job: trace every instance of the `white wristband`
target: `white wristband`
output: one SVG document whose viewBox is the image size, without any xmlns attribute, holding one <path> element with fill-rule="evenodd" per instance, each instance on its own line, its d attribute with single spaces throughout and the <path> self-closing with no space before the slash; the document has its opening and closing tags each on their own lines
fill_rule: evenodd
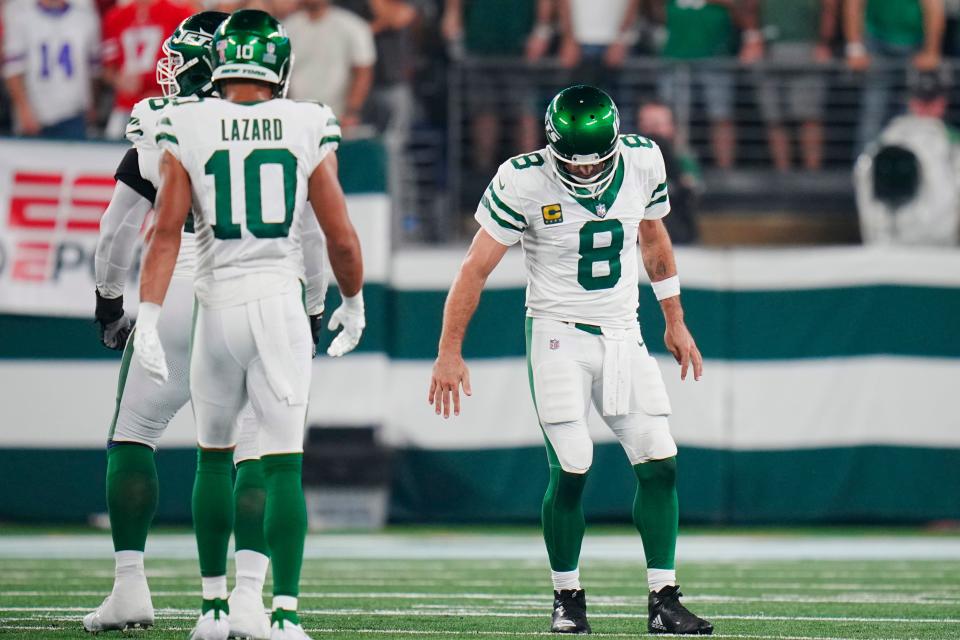
<svg viewBox="0 0 960 640">
<path fill-rule="evenodd" d="M 863 42 L 848 42 L 845 46 L 845 53 L 847 57 L 860 57 L 866 55 L 868 52 Z"/>
<path fill-rule="evenodd" d="M 658 301 L 673 297 L 680 295 L 680 283 L 678 274 L 663 280 L 651 283 L 656 297 Z"/>
<path fill-rule="evenodd" d="M 137 322 L 137 326 L 142 328 L 143 331 L 155 331 L 157 326 L 158 321 L 161 310 L 161 306 L 154 303 L 145 302 L 141 302 L 138 308 Z"/>
</svg>

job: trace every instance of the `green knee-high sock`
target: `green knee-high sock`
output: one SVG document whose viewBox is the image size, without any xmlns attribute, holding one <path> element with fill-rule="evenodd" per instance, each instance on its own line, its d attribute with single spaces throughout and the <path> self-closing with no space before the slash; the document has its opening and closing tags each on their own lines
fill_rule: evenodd
<svg viewBox="0 0 960 640">
<path fill-rule="evenodd" d="M 571 571 L 578 568 L 580 551 L 585 530 L 585 522 L 581 499 L 586 480 L 586 474 L 574 474 L 563 471 L 559 466 L 551 465 L 549 482 L 542 506 L 542 517 L 543 533 L 550 562 L 551 569 L 555 571 Z"/>
<path fill-rule="evenodd" d="M 264 515 L 266 495 L 266 487 L 263 466 L 260 460 L 247 460 L 238 464 L 234 487 L 235 513 L 234 533 L 236 551 L 249 550 L 268 555 L 268 549 L 264 529 Z"/>
<path fill-rule="evenodd" d="M 150 447 L 135 443 L 113 443 L 107 453 L 106 497 L 115 551 L 144 551 L 149 529 L 157 508 L 159 491 L 154 451 Z"/>
<path fill-rule="evenodd" d="M 278 454 L 263 456 L 262 460 L 266 483 L 266 505 L 264 522 L 267 543 L 270 551 L 273 574 L 273 595 L 297 597 L 299 590 L 299 585 L 307 523 L 306 509 L 302 485 L 302 454 Z"/>
<path fill-rule="evenodd" d="M 675 550 L 678 531 L 678 501 L 676 485 L 677 468 L 675 456 L 667 459 L 638 464 L 633 467 L 638 480 L 638 487 L 633 509 L 633 517 L 634 523 L 642 538 L 648 568 L 667 569 L 675 569 Z"/>
<path fill-rule="evenodd" d="M 234 512 L 234 504 L 232 494 L 233 455 L 232 451 L 198 449 L 198 463 L 192 499 L 192 509 L 201 573 L 203 577 L 226 576 L 228 544 L 233 526 Z"/>
</svg>

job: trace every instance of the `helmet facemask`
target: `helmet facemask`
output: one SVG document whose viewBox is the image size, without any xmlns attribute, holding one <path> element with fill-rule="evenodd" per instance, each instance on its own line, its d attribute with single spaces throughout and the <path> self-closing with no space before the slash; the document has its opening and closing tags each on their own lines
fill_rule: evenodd
<svg viewBox="0 0 960 640">
<path fill-rule="evenodd" d="M 598 198 L 612 182 L 616 173 L 616 168 L 620 158 L 620 145 L 618 140 L 610 151 L 602 156 L 598 154 L 585 155 L 575 155 L 568 158 L 560 154 L 552 145 L 548 145 L 549 155 L 554 171 L 566 191 L 575 197 L 584 198 Z M 583 166 L 601 165 L 599 169 L 590 176 L 585 177 L 570 171 L 565 165 Z"/>
<path fill-rule="evenodd" d="M 157 63 L 156 68 L 156 81 L 160 87 L 164 96 L 168 98 L 177 97 L 180 93 L 180 87 L 177 77 L 179 71 L 184 65 L 184 59 L 182 54 L 170 48 L 170 40 L 169 38 L 162 43 L 162 51 L 164 55 Z"/>
</svg>

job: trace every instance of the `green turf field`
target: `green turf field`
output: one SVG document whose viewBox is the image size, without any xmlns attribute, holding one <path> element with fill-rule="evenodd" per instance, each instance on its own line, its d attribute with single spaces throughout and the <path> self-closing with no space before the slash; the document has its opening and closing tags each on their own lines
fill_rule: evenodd
<svg viewBox="0 0 960 640">
<path fill-rule="evenodd" d="M 301 597 L 303 624 L 315 638 L 517 638 L 547 635 L 551 598 L 545 559 L 537 553 L 535 535 L 474 536 L 448 547 L 448 537 L 423 535 L 392 536 L 316 537 L 309 544 Z M 774 548 L 791 557 L 791 537 L 779 536 L 779 547 L 756 546 L 768 560 L 749 560 L 751 540 L 738 538 L 735 554 L 722 537 L 716 546 L 724 561 L 708 561 L 711 538 L 690 545 L 680 576 L 688 607 L 714 622 L 718 637 L 764 639 L 854 639 L 960 638 L 960 560 L 908 559 L 775 559 Z M 0 536 L 0 636 L 7 638 L 84 638 L 79 618 L 97 605 L 110 587 L 113 567 L 103 537 L 65 536 L 66 543 L 37 548 L 38 557 L 24 557 L 30 545 L 22 542 L 4 552 L 4 538 Z M 631 637 L 645 633 L 644 567 L 636 558 L 611 559 L 626 536 L 597 537 L 586 551 L 582 569 L 594 633 L 597 637 Z M 168 557 L 148 559 L 148 571 L 157 611 L 157 628 L 124 634 L 139 638 L 186 638 L 199 603 L 196 563 L 189 557 L 189 536 L 180 536 L 157 553 Z M 796 537 L 796 543 L 826 549 L 822 556 L 844 555 L 844 544 L 855 557 L 861 537 L 832 537 L 827 545 L 808 537 Z M 897 537 L 889 537 L 889 548 L 896 550 Z M 915 548 L 922 550 L 925 538 L 917 538 Z M 387 554 L 404 557 L 377 558 Z"/>
</svg>

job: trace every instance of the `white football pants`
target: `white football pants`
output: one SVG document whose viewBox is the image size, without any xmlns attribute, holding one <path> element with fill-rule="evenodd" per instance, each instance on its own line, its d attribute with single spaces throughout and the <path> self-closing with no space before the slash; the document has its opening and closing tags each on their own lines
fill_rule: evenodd
<svg viewBox="0 0 960 640">
<path fill-rule="evenodd" d="M 167 359 L 169 378 L 161 387 L 149 379 L 133 355 L 133 335 L 128 341 L 123 357 L 118 386 L 118 401 L 108 440 L 114 442 L 133 442 L 156 448 L 171 419 L 190 399 L 189 376 L 189 352 L 194 300 L 193 277 L 174 276 L 171 280 L 158 323 L 158 331 Z M 253 409 L 247 403 L 238 419 L 238 440 L 234 458 L 236 463 L 259 457 L 257 436 L 258 428 Z"/>
<path fill-rule="evenodd" d="M 605 335 L 594 335 L 565 322 L 527 317 L 528 362 L 536 409 L 545 435 L 562 469 L 570 473 L 585 474 L 592 464 L 593 443 L 588 430 L 587 420 L 591 400 L 606 424 L 617 437 L 632 465 L 676 456 L 677 449 L 670 432 L 667 416 L 672 412 L 657 361 L 648 353 L 638 327 L 624 331 L 604 331 Z"/>
<path fill-rule="evenodd" d="M 310 383 L 313 344 L 302 300 L 298 292 L 277 295 L 226 308 L 211 308 L 199 303 L 192 351 L 190 381 L 191 395 L 198 428 L 198 443 L 201 447 L 220 449 L 233 447 L 238 441 L 238 415 L 247 401 L 252 406 L 258 428 L 258 450 L 261 455 L 302 452 L 304 431 Z"/>
</svg>

